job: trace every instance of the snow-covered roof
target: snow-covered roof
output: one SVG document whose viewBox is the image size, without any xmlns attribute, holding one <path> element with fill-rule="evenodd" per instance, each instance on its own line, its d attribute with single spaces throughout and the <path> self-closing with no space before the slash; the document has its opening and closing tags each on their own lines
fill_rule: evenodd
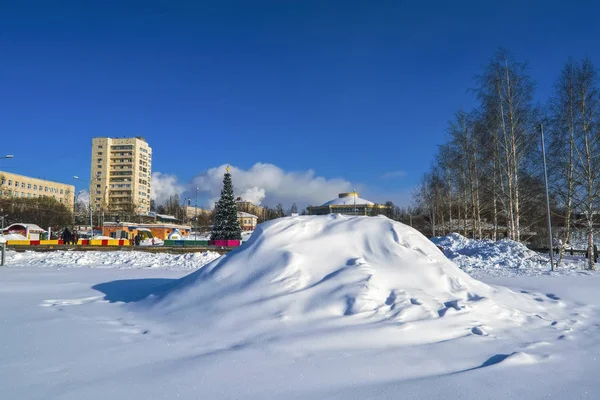
<svg viewBox="0 0 600 400">
<path fill-rule="evenodd" d="M 257 216 L 246 212 L 238 211 L 237 216 L 239 217 L 254 218 L 258 218 Z"/>
<path fill-rule="evenodd" d="M 45 232 L 47 231 L 35 224 L 23 223 L 14 223 L 4 228 L 5 231 L 9 231 L 12 228 L 17 226 L 22 227 L 23 227 L 30 230 L 29 231 L 34 233 L 41 232 Z"/>
<path fill-rule="evenodd" d="M 178 219 L 174 216 L 170 215 L 159 214 L 155 214 L 155 216 L 162 219 L 176 220 Z"/>
<path fill-rule="evenodd" d="M 349 205 L 374 205 L 374 203 L 365 199 L 358 197 L 358 192 L 352 192 L 348 193 L 340 193 L 338 198 L 328 201 L 321 206 Z"/>
</svg>

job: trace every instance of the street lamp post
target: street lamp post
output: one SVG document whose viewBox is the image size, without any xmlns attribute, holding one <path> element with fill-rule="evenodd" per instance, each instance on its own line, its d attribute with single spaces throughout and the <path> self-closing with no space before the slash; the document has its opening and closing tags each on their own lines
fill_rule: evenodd
<svg viewBox="0 0 600 400">
<path fill-rule="evenodd" d="M 97 175 L 90 180 L 89 187 L 90 192 L 89 193 L 89 207 L 90 227 L 90 238 L 93 237 L 93 216 L 92 201 L 92 197 L 91 186 L 94 181 L 98 179 L 100 179 L 100 175 Z M 79 179 L 79 177 L 77 176 L 73 176 L 74 179 Z"/>
<path fill-rule="evenodd" d="M 552 233 L 551 228 L 551 215 L 549 199 L 548 179 L 547 175 L 546 160 L 544 139 L 543 128 L 543 124 L 540 124 L 541 142 L 543 162 L 545 182 L 546 196 L 547 218 L 548 239 L 550 260 L 551 266 L 551 270 L 554 271 L 555 267 L 553 253 Z"/>
</svg>

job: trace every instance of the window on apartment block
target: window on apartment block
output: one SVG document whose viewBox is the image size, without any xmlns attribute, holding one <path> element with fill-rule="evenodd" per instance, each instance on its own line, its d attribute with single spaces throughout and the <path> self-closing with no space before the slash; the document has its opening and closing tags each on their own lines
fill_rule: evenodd
<svg viewBox="0 0 600 400">
<path fill-rule="evenodd" d="M 17 181 L 15 181 L 15 187 L 19 187 L 19 182 Z"/>
<path fill-rule="evenodd" d="M 31 189 L 32 185 L 31 184 L 27 184 L 27 188 L 30 189 Z"/>
</svg>

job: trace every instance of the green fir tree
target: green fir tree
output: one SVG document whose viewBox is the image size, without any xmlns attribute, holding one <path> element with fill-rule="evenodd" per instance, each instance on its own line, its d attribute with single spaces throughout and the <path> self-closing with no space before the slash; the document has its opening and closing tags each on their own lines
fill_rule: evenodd
<svg viewBox="0 0 600 400">
<path fill-rule="evenodd" d="M 215 218 L 211 234 L 211 240 L 241 240 L 241 228 L 237 216 L 237 205 L 235 200 L 231 176 L 229 172 L 229 167 L 227 167 L 227 171 L 224 176 L 223 183 L 223 187 L 220 200 L 215 204 Z"/>
</svg>

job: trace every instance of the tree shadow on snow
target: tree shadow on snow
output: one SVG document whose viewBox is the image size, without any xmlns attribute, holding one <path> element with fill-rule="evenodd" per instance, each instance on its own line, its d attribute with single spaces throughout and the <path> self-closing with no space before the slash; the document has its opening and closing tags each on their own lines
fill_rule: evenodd
<svg viewBox="0 0 600 400">
<path fill-rule="evenodd" d="M 121 302 L 128 303 L 140 301 L 152 294 L 158 294 L 162 293 L 173 285 L 178 279 L 150 278 L 152 279 L 139 279 L 117 280 L 94 285 L 91 288 L 105 294 L 104 299 L 112 303 L 117 302 Z"/>
</svg>

